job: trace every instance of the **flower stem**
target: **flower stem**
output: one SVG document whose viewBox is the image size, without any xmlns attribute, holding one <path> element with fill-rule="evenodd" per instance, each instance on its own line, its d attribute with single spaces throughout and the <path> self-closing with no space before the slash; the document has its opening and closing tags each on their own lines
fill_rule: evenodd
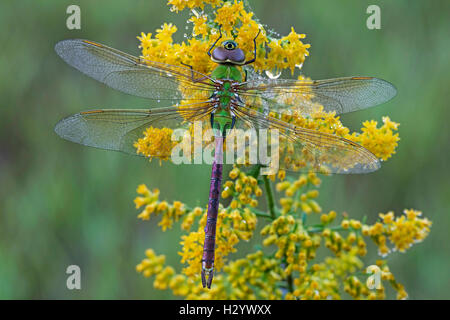
<svg viewBox="0 0 450 320">
<path fill-rule="evenodd" d="M 269 219 L 273 220 L 271 216 L 266 213 L 265 213 L 258 210 L 252 209 L 251 210 L 256 216 Z"/>
<path fill-rule="evenodd" d="M 310 233 L 317 233 L 321 232 L 326 228 L 327 228 L 326 226 L 318 226 L 314 227 L 311 227 L 306 230 Z M 338 231 L 351 230 L 350 228 L 346 229 L 340 226 L 335 226 L 331 227 L 328 227 L 328 230 L 329 229 L 333 231 Z"/>
<path fill-rule="evenodd" d="M 292 275 L 290 275 L 292 274 L 288 275 L 286 280 L 287 282 L 289 292 L 293 293 L 294 292 L 293 279 Z"/>
<path fill-rule="evenodd" d="M 255 178 L 257 178 L 259 176 L 261 165 L 259 164 L 255 165 L 254 165 L 249 173 L 249 175 Z"/>
<path fill-rule="evenodd" d="M 265 189 L 267 196 L 267 201 L 270 214 L 271 218 L 274 219 L 276 218 L 275 207 L 274 201 L 272 188 L 268 179 L 266 175 L 263 175 L 263 178 Z"/>
</svg>

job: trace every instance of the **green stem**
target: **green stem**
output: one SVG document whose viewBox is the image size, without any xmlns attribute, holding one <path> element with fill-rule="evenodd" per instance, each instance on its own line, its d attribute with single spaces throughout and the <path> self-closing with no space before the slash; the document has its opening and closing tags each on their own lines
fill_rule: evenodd
<svg viewBox="0 0 450 320">
<path fill-rule="evenodd" d="M 257 178 L 259 176 L 261 165 L 259 164 L 255 165 L 254 165 L 251 170 L 250 169 L 249 175 L 255 178 Z"/>
<path fill-rule="evenodd" d="M 314 233 L 321 232 L 326 228 L 327 228 L 326 226 L 322 226 L 318 227 L 311 227 L 306 230 L 310 233 Z M 333 231 L 340 231 L 351 230 L 353 229 L 349 228 L 346 229 L 340 226 L 334 226 L 332 227 L 328 227 L 328 230 L 329 229 Z"/>
<path fill-rule="evenodd" d="M 266 213 L 253 208 L 250 209 L 256 216 L 265 218 L 273 220 L 272 219 L 272 217 Z"/>
<path fill-rule="evenodd" d="M 288 274 L 286 281 L 287 279 L 287 283 L 289 292 L 293 293 L 294 292 L 293 279 L 292 274 L 290 274 L 289 276 Z"/>
<path fill-rule="evenodd" d="M 274 219 L 276 218 L 275 207 L 273 195 L 272 188 L 270 184 L 269 180 L 266 175 L 263 175 L 263 179 L 266 192 L 267 196 L 267 201 L 270 214 L 271 218 Z"/>
</svg>

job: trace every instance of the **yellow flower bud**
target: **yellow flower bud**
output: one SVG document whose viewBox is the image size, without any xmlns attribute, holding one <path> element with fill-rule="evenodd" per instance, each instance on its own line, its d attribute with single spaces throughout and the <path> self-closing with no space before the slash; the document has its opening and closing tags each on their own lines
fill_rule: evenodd
<svg viewBox="0 0 450 320">
<path fill-rule="evenodd" d="M 240 172 L 238 168 L 234 168 L 234 169 L 230 171 L 229 176 L 230 178 L 234 180 L 235 179 L 237 178 Z"/>
<path fill-rule="evenodd" d="M 331 234 L 331 230 L 327 228 L 323 230 L 322 235 L 322 236 L 326 237 L 329 237 Z"/>
<path fill-rule="evenodd" d="M 278 173 L 278 179 L 282 181 L 285 179 L 286 173 L 284 170 L 279 170 Z"/>
<path fill-rule="evenodd" d="M 361 227 L 361 222 L 356 220 L 352 220 L 354 219 L 350 220 L 350 226 L 355 229 L 360 229 Z"/>
<path fill-rule="evenodd" d="M 310 198 L 317 198 L 319 194 L 318 190 L 311 190 L 313 191 L 309 191 L 307 194 L 307 197 Z"/>
<path fill-rule="evenodd" d="M 341 227 L 345 229 L 348 229 L 350 225 L 349 221 L 346 219 L 344 219 L 341 223 Z"/>
<path fill-rule="evenodd" d="M 364 236 L 368 236 L 370 232 L 370 230 L 369 226 L 365 225 L 363 225 L 362 228 L 362 233 Z"/>
<path fill-rule="evenodd" d="M 330 220 L 334 220 L 336 218 L 337 214 L 336 212 L 332 210 L 333 211 L 330 211 L 328 215 L 330 219 Z"/>
<path fill-rule="evenodd" d="M 256 186 L 257 184 L 258 183 L 256 178 L 249 176 L 251 177 L 248 177 L 250 185 L 252 186 Z"/>
<path fill-rule="evenodd" d="M 136 192 L 139 194 L 141 194 L 147 196 L 151 193 L 150 192 L 145 184 L 140 184 L 137 188 Z"/>
<path fill-rule="evenodd" d="M 226 189 L 222 191 L 221 196 L 224 200 L 225 199 L 228 198 L 230 194 L 229 195 L 229 191 L 230 190 Z"/>
</svg>

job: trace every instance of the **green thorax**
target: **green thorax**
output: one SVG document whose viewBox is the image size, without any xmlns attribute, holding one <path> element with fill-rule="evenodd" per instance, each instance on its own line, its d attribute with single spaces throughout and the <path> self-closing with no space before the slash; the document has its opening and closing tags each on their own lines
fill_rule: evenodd
<svg viewBox="0 0 450 320">
<path fill-rule="evenodd" d="M 238 82 L 242 82 L 242 76 L 240 71 L 235 65 L 231 64 L 219 64 L 213 71 L 211 75 L 211 78 L 216 79 L 227 79 L 232 80 Z"/>
<path fill-rule="evenodd" d="M 222 133 L 226 128 L 231 129 L 232 119 L 229 109 L 230 102 L 234 95 L 231 91 L 231 82 L 242 82 L 242 77 L 241 73 L 238 68 L 234 65 L 230 64 L 219 64 L 213 71 L 211 75 L 211 79 L 224 80 L 230 80 L 230 82 L 224 81 L 223 87 L 221 91 L 216 92 L 216 96 L 219 100 L 219 105 L 218 109 L 215 113 L 214 118 L 214 128 L 219 129 Z"/>
</svg>

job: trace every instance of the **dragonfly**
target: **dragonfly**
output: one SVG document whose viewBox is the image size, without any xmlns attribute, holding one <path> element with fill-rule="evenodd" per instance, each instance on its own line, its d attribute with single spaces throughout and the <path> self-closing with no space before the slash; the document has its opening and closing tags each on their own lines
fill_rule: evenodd
<svg viewBox="0 0 450 320">
<path fill-rule="evenodd" d="M 292 171 L 308 170 L 317 172 L 326 167 L 328 173 L 367 173 L 380 169 L 380 161 L 373 153 L 356 143 L 338 136 L 302 127 L 274 115 L 295 112 L 305 117 L 311 116 L 319 105 L 323 107 L 323 111 L 339 114 L 360 110 L 386 102 L 396 95 L 396 88 L 387 81 L 372 77 L 346 77 L 322 80 L 299 80 L 258 77 L 248 78 L 244 67 L 256 61 L 256 42 L 259 32 L 253 40 L 254 47 L 253 58 L 246 60 L 244 52 L 233 39 L 220 42 L 222 32 L 206 53 L 217 66 L 210 74 L 200 73 L 188 64 L 171 65 L 134 56 L 93 41 L 78 39 L 71 39 L 58 42 L 55 47 L 57 54 L 72 67 L 112 88 L 136 96 L 156 100 L 169 100 L 178 102 L 171 107 L 140 109 L 103 109 L 83 111 L 60 120 L 55 127 L 55 132 L 64 139 L 87 146 L 138 155 L 134 144 L 141 136 L 146 128 L 181 128 L 192 125 L 193 121 L 200 121 L 214 129 L 215 150 L 212 167 L 202 260 L 201 278 L 203 287 L 211 288 L 214 271 L 216 224 L 217 220 L 222 179 L 224 143 L 232 131 L 241 128 L 261 128 L 278 130 L 285 146 L 279 149 L 280 169 Z M 149 156 L 159 156 L 158 150 L 154 150 Z"/>
</svg>

